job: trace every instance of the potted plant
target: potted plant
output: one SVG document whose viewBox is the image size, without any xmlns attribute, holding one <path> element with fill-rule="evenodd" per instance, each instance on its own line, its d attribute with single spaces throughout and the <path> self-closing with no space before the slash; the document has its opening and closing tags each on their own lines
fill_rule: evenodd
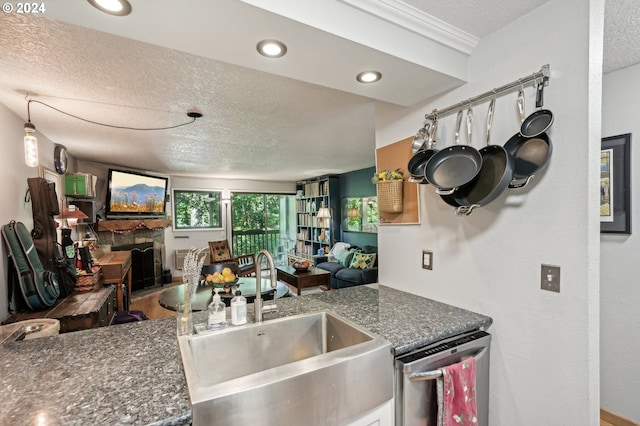
<svg viewBox="0 0 640 426">
<path fill-rule="evenodd" d="M 377 185 L 379 211 L 390 213 L 400 213 L 403 209 L 403 186 L 405 178 L 403 173 L 399 168 L 391 171 L 387 170 L 383 170 L 376 172 L 372 178 L 372 183 Z"/>
</svg>

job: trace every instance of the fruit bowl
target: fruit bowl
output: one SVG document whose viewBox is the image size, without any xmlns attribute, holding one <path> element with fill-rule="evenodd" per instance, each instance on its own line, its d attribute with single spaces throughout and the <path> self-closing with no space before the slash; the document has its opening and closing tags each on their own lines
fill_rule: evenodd
<svg viewBox="0 0 640 426">
<path fill-rule="evenodd" d="M 310 264 L 309 262 L 305 261 L 299 262 L 301 261 L 297 261 L 293 263 L 292 266 L 296 271 L 301 272 L 305 272 L 309 270 Z"/>
<path fill-rule="evenodd" d="M 235 285 L 239 282 L 239 278 L 236 278 L 234 281 L 230 282 L 219 282 L 221 283 L 213 282 L 207 282 L 210 284 L 215 287 L 220 288 L 229 287 Z"/>
<path fill-rule="evenodd" d="M 225 268 L 220 272 L 217 271 L 212 274 L 207 274 L 205 278 L 207 284 L 213 285 L 215 287 L 221 288 L 230 287 L 236 284 L 240 279 L 232 272 L 230 268 Z"/>
</svg>

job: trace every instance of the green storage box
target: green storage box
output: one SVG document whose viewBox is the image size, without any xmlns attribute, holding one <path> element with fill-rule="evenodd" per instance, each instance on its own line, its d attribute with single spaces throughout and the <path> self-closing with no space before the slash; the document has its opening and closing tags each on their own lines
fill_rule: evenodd
<svg viewBox="0 0 640 426">
<path fill-rule="evenodd" d="M 93 175 L 82 173 L 65 174 L 65 195 L 68 196 L 78 197 L 93 198 L 95 194 L 94 195 Z"/>
</svg>

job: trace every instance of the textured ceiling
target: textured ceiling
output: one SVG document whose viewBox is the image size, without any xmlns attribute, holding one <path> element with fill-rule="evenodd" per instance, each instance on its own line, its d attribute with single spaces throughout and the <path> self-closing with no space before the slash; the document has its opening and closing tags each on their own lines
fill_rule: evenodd
<svg viewBox="0 0 640 426">
<path fill-rule="evenodd" d="M 374 104 L 370 99 L 270 74 L 115 36 L 60 22 L 17 15 L 3 18 L 0 34 L 3 55 L 0 66 L 1 91 L 18 96 L 17 113 L 27 119 L 23 92 L 32 93 L 34 98 L 69 113 L 98 122 L 130 127 L 163 127 L 188 121 L 186 110 L 195 106 L 204 112 L 204 116 L 191 125 L 164 131 L 135 131 L 106 128 L 82 122 L 35 103 L 31 103 L 31 117 L 38 130 L 54 142 L 63 144 L 77 157 L 90 161 L 181 175 L 200 174 L 251 179 L 288 180 L 334 172 L 338 173 L 370 166 L 374 163 Z"/>
<path fill-rule="evenodd" d="M 69 113 L 94 121 L 132 127 L 161 127 L 187 122 L 186 111 L 195 106 L 205 114 L 192 125 L 161 131 L 134 131 L 101 127 L 72 118 L 32 102 L 31 114 L 38 131 L 56 143 L 65 144 L 73 156 L 83 160 L 166 174 L 269 180 L 291 180 L 331 173 L 342 173 L 374 165 L 375 98 L 385 100 L 383 91 L 365 93 L 353 83 L 352 72 L 337 65 L 363 62 L 390 67 L 387 77 L 405 70 L 410 75 L 433 72 L 396 56 L 377 51 L 300 24 L 294 24 L 238 1 L 222 0 L 216 3 L 245 8 L 239 16 L 216 16 L 218 24 L 227 19 L 238 31 L 225 30 L 222 44 L 211 38 L 208 32 L 213 23 L 192 11 L 193 20 L 182 20 L 170 29 L 146 29 L 146 22 L 172 17 L 160 14 L 132 28 L 125 19 L 100 14 L 83 2 L 65 6 L 62 19 L 53 12 L 46 17 L 11 14 L 0 14 L 0 100 L 26 121 L 25 93 Z M 480 39 L 545 2 L 543 0 L 502 0 L 441 2 L 436 0 L 408 0 L 402 5 L 436 17 Z M 607 1 L 604 71 L 611 71 L 638 63 L 640 37 L 634 21 L 634 0 Z M 311 51 L 304 61 L 292 54 L 284 70 L 273 62 L 256 63 L 254 50 L 244 60 L 233 42 L 244 40 L 255 30 L 255 37 L 264 36 L 267 28 L 289 28 L 297 46 L 332 46 L 332 51 Z M 436 93 L 435 88 L 415 89 L 413 78 L 406 78 L 402 84 L 425 98 Z M 138 7 L 172 3 L 167 0 L 138 0 L 133 7 Z M 313 78 L 338 80 L 348 71 L 348 82 L 312 84 Z M 438 72 L 430 74 L 432 80 L 460 84 Z M 218 44 L 225 45 L 225 61 L 213 54 Z M 180 3 L 210 7 L 211 3 L 191 0 Z M 309 78 L 309 69 L 316 70 L 316 76 Z M 345 53 L 354 61 L 343 60 Z"/>
<path fill-rule="evenodd" d="M 431 0 L 403 0 L 417 9 L 433 15 L 457 28 L 464 29 L 464 31 L 475 36 L 480 39 L 524 15 L 548 1 L 548 0 L 509 1 L 497 0 L 459 0 L 453 1 Z"/>
<path fill-rule="evenodd" d="M 605 5 L 605 32 L 603 48 L 603 71 L 606 73 L 614 71 L 640 63 L 640 23 L 639 4 L 638 0 L 606 0 Z"/>
</svg>

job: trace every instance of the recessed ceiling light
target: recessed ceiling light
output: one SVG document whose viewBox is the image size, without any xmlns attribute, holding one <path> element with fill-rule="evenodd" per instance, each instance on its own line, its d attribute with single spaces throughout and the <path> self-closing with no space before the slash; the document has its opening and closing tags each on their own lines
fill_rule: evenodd
<svg viewBox="0 0 640 426">
<path fill-rule="evenodd" d="M 257 45 L 257 49 L 260 54 L 266 57 L 274 58 L 278 58 L 283 56 L 287 53 L 287 48 L 285 44 L 277 40 L 269 39 L 260 41 Z"/>
<path fill-rule="evenodd" d="M 382 76 L 380 72 L 374 71 L 365 71 L 360 73 L 359 73 L 356 78 L 358 82 L 363 83 L 371 83 L 376 82 L 380 80 Z"/>
<path fill-rule="evenodd" d="M 131 13 L 131 6 L 128 0 L 88 0 L 89 3 L 101 11 L 112 15 L 119 16 L 125 16 Z"/>
</svg>

